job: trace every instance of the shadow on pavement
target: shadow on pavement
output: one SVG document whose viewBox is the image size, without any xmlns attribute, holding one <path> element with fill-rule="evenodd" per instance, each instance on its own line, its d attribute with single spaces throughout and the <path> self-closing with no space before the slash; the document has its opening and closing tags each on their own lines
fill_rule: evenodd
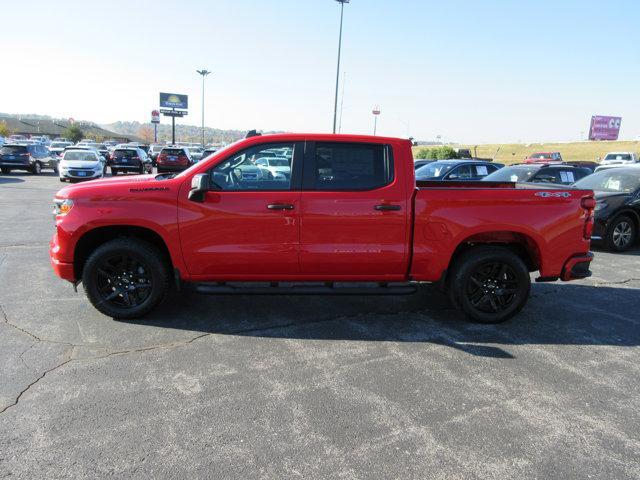
<svg viewBox="0 0 640 480">
<path fill-rule="evenodd" d="M 12 177 L 6 174 L 2 174 L 1 176 L 0 174 L 0 185 L 4 184 L 13 183 L 20 183 L 24 182 L 24 179 L 17 177 Z"/>
<path fill-rule="evenodd" d="M 166 303 L 145 319 L 131 321 L 137 324 L 218 334 L 290 339 L 315 340 L 422 342 L 444 345 L 477 356 L 508 359 L 514 356 L 499 346 L 536 344 L 640 346 L 640 318 L 636 314 L 639 294 L 637 289 L 605 287 L 555 283 L 534 285 L 531 299 L 521 314 L 507 323 L 496 325 L 469 324 L 448 302 L 447 298 L 433 286 L 423 286 L 417 294 L 400 297 L 376 296 L 344 297 L 328 296 L 203 296 L 184 292 L 172 295 Z"/>
</svg>

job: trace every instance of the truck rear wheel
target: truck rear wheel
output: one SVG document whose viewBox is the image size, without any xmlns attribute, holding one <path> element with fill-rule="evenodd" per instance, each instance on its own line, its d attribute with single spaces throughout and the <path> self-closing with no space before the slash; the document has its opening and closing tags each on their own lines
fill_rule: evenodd
<svg viewBox="0 0 640 480">
<path fill-rule="evenodd" d="M 503 322 L 516 315 L 524 306 L 529 296 L 531 284 L 529 272 L 523 260 L 505 247 L 479 246 L 471 249 L 462 254 L 456 261 L 451 273 L 449 284 L 449 296 L 454 306 L 472 320 L 481 323 L 498 323 Z"/>
<path fill-rule="evenodd" d="M 83 268 L 82 281 L 87 297 L 94 307 L 102 313 L 116 319 L 129 319 L 143 317 L 162 301 L 168 289 L 169 283 L 168 269 L 164 262 L 162 253 L 152 245 L 140 240 L 129 238 L 120 238 L 108 242 L 100 246 L 90 255 Z"/>
</svg>

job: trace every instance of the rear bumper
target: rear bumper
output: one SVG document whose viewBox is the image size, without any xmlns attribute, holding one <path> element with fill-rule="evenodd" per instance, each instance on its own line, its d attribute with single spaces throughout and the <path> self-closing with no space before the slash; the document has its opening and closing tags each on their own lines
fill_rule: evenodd
<svg viewBox="0 0 640 480">
<path fill-rule="evenodd" d="M 0 161 L 0 167 L 5 168 L 15 169 L 22 170 L 28 170 L 32 168 L 32 163 L 28 161 L 24 162 L 16 162 L 4 161 Z"/>
<path fill-rule="evenodd" d="M 590 277 L 592 273 L 589 269 L 590 264 L 594 257 L 593 253 L 589 252 L 589 253 L 577 255 L 570 258 L 565 264 L 562 271 L 561 278 L 562 281 L 568 281 L 582 279 Z"/>
</svg>

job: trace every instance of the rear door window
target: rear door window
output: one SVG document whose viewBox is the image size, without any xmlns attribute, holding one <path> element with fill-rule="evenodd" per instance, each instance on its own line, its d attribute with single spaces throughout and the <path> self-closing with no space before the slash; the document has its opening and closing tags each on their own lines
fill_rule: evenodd
<svg viewBox="0 0 640 480">
<path fill-rule="evenodd" d="M 474 178 L 476 174 L 476 170 L 474 165 L 460 165 L 454 169 L 448 176 L 449 179 L 454 180 L 468 180 Z"/>
<path fill-rule="evenodd" d="M 315 153 L 310 160 L 313 166 L 305 165 L 305 189 L 318 190 L 370 190 L 382 187 L 391 183 L 394 177 L 391 149 L 385 145 L 354 143 L 342 143 L 316 142 L 315 147 Z M 310 167 L 311 176 L 306 171 Z"/>
</svg>

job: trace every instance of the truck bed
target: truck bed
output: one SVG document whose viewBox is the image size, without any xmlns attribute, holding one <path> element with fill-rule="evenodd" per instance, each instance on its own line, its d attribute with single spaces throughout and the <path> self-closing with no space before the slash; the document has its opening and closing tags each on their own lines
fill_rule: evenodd
<svg viewBox="0 0 640 480">
<path fill-rule="evenodd" d="M 560 278 L 565 262 L 572 256 L 589 252 L 590 240 L 584 236 L 584 229 L 590 214 L 583 206 L 582 199 L 592 197 L 592 191 L 578 190 L 571 187 L 557 188 L 547 188 L 538 184 L 517 184 L 509 182 L 445 182 L 417 181 L 413 200 L 414 206 L 413 255 L 411 266 L 412 278 L 417 280 L 436 281 L 440 279 L 457 250 L 476 243 L 512 244 L 517 248 L 525 248 L 532 259 L 531 270 L 539 270 L 542 278 Z"/>
</svg>

